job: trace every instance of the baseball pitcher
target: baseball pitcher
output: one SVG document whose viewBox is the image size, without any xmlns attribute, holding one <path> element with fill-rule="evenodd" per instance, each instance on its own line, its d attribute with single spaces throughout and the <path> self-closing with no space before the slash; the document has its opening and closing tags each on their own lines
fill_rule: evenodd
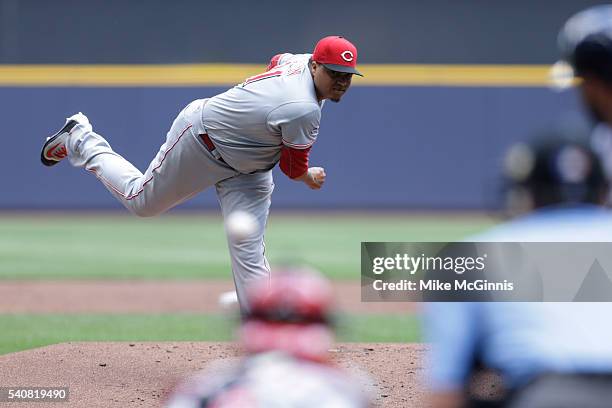
<svg viewBox="0 0 612 408">
<path fill-rule="evenodd" d="M 42 164 L 51 167 L 67 157 L 73 166 L 81 167 L 94 174 L 115 197 L 132 213 L 145 217 L 158 215 L 209 187 L 215 186 L 224 218 L 235 211 L 246 211 L 256 217 L 258 229 L 248 238 L 239 242 L 229 234 L 228 241 L 235 284 L 242 311 L 248 310 L 243 288 L 249 281 L 269 274 L 270 269 L 264 254 L 263 238 L 273 190 L 272 169 L 278 162 L 283 173 L 294 180 L 302 182 L 312 189 L 320 189 L 327 178 L 323 167 L 309 167 L 309 152 L 318 135 L 322 107 L 326 99 L 339 102 L 351 84 L 352 75 L 362 75 L 356 70 L 357 48 L 344 37 L 330 36 L 319 40 L 312 54 L 278 54 L 272 58 L 266 72 L 248 78 L 242 83 L 212 98 L 193 101 L 179 113 L 167 134 L 166 140 L 144 174 L 116 152 L 102 136 L 94 132 L 88 118 L 81 113 L 70 116 L 61 130 L 46 140 L 41 153 Z"/>
</svg>

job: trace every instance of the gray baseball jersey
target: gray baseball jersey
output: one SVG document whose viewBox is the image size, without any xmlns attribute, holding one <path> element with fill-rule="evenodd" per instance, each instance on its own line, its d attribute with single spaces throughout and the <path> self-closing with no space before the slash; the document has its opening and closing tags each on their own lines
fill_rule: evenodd
<svg viewBox="0 0 612 408">
<path fill-rule="evenodd" d="M 129 210 L 138 216 L 151 216 L 159 214 L 192 197 L 204 189 L 215 186 L 224 218 L 235 211 L 246 211 L 255 216 L 259 227 L 251 237 L 244 239 L 228 236 L 232 268 L 240 305 L 243 311 L 249 310 L 245 300 L 245 287 L 250 281 L 269 275 L 270 269 L 264 254 L 264 232 L 270 207 L 273 184 L 271 168 L 278 162 L 282 145 L 304 149 L 311 145 L 317 137 L 321 110 L 308 66 L 309 54 L 298 55 L 284 54 L 277 66 L 265 73 L 251 78 L 224 93 L 212 98 L 193 101 L 179 113 L 167 134 L 166 140 L 144 174 L 116 152 L 102 136 L 94 132 L 85 115 L 72 116 L 79 123 L 68 134 L 65 145 L 70 162 L 77 167 L 82 167 L 94 174 L 115 197 Z M 222 160 L 211 152 L 202 136 L 207 133 L 213 141 Z"/>
<path fill-rule="evenodd" d="M 245 173 L 271 169 L 279 160 L 281 148 L 283 144 L 293 148 L 302 149 L 312 146 L 318 134 L 322 104 L 318 103 L 312 78 L 308 65 L 311 54 L 283 54 L 280 58 L 277 66 L 262 74 L 251 77 L 226 92 L 211 98 L 202 111 L 202 123 L 220 154 L 229 165 L 240 172 Z"/>
</svg>

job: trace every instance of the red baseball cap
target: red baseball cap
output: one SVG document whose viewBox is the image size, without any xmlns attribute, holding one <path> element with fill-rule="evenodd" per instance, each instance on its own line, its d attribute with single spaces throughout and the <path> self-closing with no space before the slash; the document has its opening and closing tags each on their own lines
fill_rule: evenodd
<svg viewBox="0 0 612 408">
<path fill-rule="evenodd" d="M 313 61 L 322 64 L 327 68 L 334 71 L 349 73 L 363 76 L 360 72 L 356 70 L 357 56 L 357 49 L 353 44 L 343 37 L 339 36 L 329 36 L 322 39 L 316 44 L 312 57 Z"/>
</svg>

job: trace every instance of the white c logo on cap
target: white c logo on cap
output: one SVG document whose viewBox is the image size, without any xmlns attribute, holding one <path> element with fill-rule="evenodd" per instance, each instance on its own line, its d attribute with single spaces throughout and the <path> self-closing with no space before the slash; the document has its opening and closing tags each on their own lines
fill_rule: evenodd
<svg viewBox="0 0 612 408">
<path fill-rule="evenodd" d="M 353 61 L 354 57 L 352 52 L 348 50 L 341 53 L 341 57 L 346 61 L 349 62 Z"/>
</svg>

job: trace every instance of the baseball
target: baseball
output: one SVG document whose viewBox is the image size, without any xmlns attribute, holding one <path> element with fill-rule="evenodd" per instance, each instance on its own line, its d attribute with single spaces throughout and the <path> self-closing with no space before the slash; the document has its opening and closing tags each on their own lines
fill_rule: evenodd
<svg viewBox="0 0 612 408">
<path fill-rule="evenodd" d="M 232 310 L 238 306 L 238 299 L 236 291 L 228 291 L 230 292 L 225 292 L 219 295 L 218 302 L 221 309 L 226 310 Z"/>
<path fill-rule="evenodd" d="M 252 214 L 244 211 L 234 211 L 227 217 L 226 224 L 226 229 L 229 237 L 235 240 L 243 240 L 254 235 L 257 229 L 257 220 Z"/>
</svg>

